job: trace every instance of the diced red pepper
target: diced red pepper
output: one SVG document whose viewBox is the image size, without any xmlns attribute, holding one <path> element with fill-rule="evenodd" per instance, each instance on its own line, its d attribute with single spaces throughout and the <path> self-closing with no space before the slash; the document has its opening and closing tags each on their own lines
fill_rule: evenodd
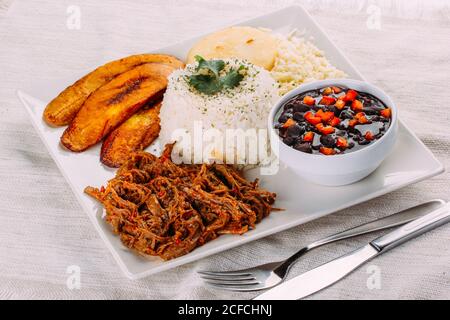
<svg viewBox="0 0 450 320">
<path fill-rule="evenodd" d="M 369 141 L 373 140 L 374 139 L 373 135 L 371 131 L 367 131 L 364 136 L 365 139 Z"/>
<path fill-rule="evenodd" d="M 326 88 L 322 91 L 323 96 L 324 95 L 329 95 L 333 93 L 333 89 L 330 87 L 328 87 Z"/>
<path fill-rule="evenodd" d="M 325 155 L 334 155 L 336 153 L 334 149 L 332 148 L 324 147 L 320 147 L 320 152 Z"/>
<path fill-rule="evenodd" d="M 335 94 L 337 94 L 343 91 L 342 90 L 342 89 L 338 87 L 334 86 L 333 85 L 332 89 Z"/>
<path fill-rule="evenodd" d="M 336 101 L 337 100 L 333 97 L 327 96 L 323 96 L 319 103 L 325 105 L 331 105 L 335 103 Z"/>
<path fill-rule="evenodd" d="M 354 119 L 350 119 L 352 120 L 349 120 L 348 125 L 349 127 L 353 127 L 357 125 L 358 124 L 358 120 Z"/>
<path fill-rule="evenodd" d="M 314 117 L 312 117 L 306 120 L 310 123 L 310 124 L 315 125 L 319 124 L 322 121 L 320 117 L 312 116 Z"/>
<path fill-rule="evenodd" d="M 335 106 L 338 110 L 342 110 L 345 106 L 346 104 L 344 100 L 339 99 L 339 100 L 336 101 Z"/>
<path fill-rule="evenodd" d="M 321 117 L 322 119 L 322 117 L 324 113 L 325 112 L 321 109 L 319 109 L 315 114 L 315 116 Z"/>
<path fill-rule="evenodd" d="M 320 117 L 313 115 L 313 113 L 309 111 L 304 114 L 304 117 L 310 124 L 315 125 L 319 123 L 321 123 L 322 119 Z"/>
<path fill-rule="evenodd" d="M 310 132 L 306 132 L 303 137 L 303 141 L 306 142 L 312 142 L 314 138 L 314 132 L 308 131 Z"/>
<path fill-rule="evenodd" d="M 334 112 L 329 111 L 325 111 L 327 112 L 324 112 L 324 114 L 322 118 L 324 122 L 327 122 L 331 120 L 334 116 Z"/>
<path fill-rule="evenodd" d="M 362 102 L 358 100 L 354 100 L 352 103 L 351 108 L 356 112 L 361 112 L 363 110 L 363 106 Z"/>
<path fill-rule="evenodd" d="M 391 116 L 391 109 L 389 108 L 385 108 L 387 109 L 384 109 L 380 111 L 380 115 L 385 118 L 390 118 Z"/>
<path fill-rule="evenodd" d="M 344 100 L 347 101 L 354 101 L 358 95 L 358 92 L 352 89 L 351 89 L 349 90 L 348 90 L 345 96 Z"/>
<path fill-rule="evenodd" d="M 303 99 L 303 103 L 308 104 L 306 105 L 313 106 L 315 103 L 315 99 L 313 97 L 309 96 L 305 96 Z"/>
<path fill-rule="evenodd" d="M 333 117 L 328 123 L 332 126 L 335 127 L 340 124 L 341 120 L 337 117 Z"/>
<path fill-rule="evenodd" d="M 348 142 L 345 138 L 341 137 L 338 137 L 336 142 L 336 146 L 341 149 L 344 149 L 348 147 Z"/>
<path fill-rule="evenodd" d="M 289 118 L 282 126 L 282 128 L 287 128 L 291 126 L 296 124 L 296 121 L 291 118 Z"/>
<path fill-rule="evenodd" d="M 334 117 L 334 113 L 330 111 L 326 111 L 325 113 L 322 109 L 319 109 L 316 113 L 315 115 L 319 117 L 320 117 L 323 122 L 327 122 Z"/>
<path fill-rule="evenodd" d="M 363 124 L 367 124 L 369 121 L 366 116 L 364 112 L 359 112 L 355 115 L 355 119 L 359 122 L 357 123 Z"/>
<path fill-rule="evenodd" d="M 325 126 L 321 123 L 320 123 L 316 125 L 316 129 L 323 134 L 326 135 L 334 133 L 335 129 L 334 127 L 330 126 Z"/>
<path fill-rule="evenodd" d="M 323 126 L 322 133 L 325 134 L 331 134 L 333 133 L 335 129 L 331 126 L 325 126 L 324 128 Z"/>
</svg>

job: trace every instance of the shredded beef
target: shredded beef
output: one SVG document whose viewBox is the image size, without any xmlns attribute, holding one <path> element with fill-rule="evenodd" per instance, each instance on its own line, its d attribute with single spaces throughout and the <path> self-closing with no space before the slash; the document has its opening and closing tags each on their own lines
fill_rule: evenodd
<svg viewBox="0 0 450 320">
<path fill-rule="evenodd" d="M 258 188 L 258 180 L 251 182 L 246 180 L 240 171 L 232 166 L 219 164 L 185 165 L 177 165 L 172 162 L 170 156 L 173 145 L 167 145 L 160 158 L 149 153 L 143 152 L 134 153 L 129 160 L 117 172 L 115 177 L 109 181 L 105 188 L 86 187 L 85 192 L 102 203 L 106 211 L 106 220 L 125 245 L 139 254 L 157 256 L 167 260 L 184 255 L 198 247 L 222 234 L 243 234 L 253 227 L 270 213 L 277 194 Z"/>
</svg>

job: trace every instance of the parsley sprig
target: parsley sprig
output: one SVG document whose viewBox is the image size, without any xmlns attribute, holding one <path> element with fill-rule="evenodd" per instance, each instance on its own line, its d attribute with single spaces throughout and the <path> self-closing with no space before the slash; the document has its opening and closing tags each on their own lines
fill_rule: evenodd
<svg viewBox="0 0 450 320">
<path fill-rule="evenodd" d="M 190 85 L 200 92 L 209 95 L 213 95 L 221 91 L 226 88 L 231 88 L 237 87 L 244 77 L 243 72 L 246 66 L 241 65 L 238 69 L 232 68 L 224 74 L 225 62 L 222 60 L 206 60 L 202 57 L 196 54 L 195 58 L 198 63 L 194 74 L 186 77 L 189 84 Z"/>
</svg>

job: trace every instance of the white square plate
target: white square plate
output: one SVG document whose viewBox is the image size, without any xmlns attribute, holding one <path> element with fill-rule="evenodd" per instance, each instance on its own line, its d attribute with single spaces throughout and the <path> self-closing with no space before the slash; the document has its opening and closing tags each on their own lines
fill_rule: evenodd
<svg viewBox="0 0 450 320">
<path fill-rule="evenodd" d="M 99 161 L 99 145 L 79 154 L 64 150 L 58 142 L 64 128 L 49 128 L 42 119 L 42 113 L 49 99 L 57 95 L 59 91 L 73 82 L 75 77 L 41 85 L 18 92 L 19 98 L 25 106 L 36 129 L 62 173 L 67 180 L 80 203 L 126 276 L 133 280 L 187 263 L 304 223 L 309 221 L 382 195 L 415 182 L 425 179 L 443 172 L 443 167 L 417 137 L 401 123 L 397 144 L 395 150 L 374 173 L 362 181 L 343 187 L 323 187 L 306 182 L 297 177 L 285 168 L 281 168 L 276 176 L 261 176 L 261 186 L 278 194 L 276 206 L 287 210 L 269 216 L 259 224 L 256 228 L 243 235 L 224 235 L 184 256 L 165 262 L 156 257 L 147 259 L 137 256 L 121 244 L 120 239 L 112 233 L 109 226 L 102 220 L 102 211 L 98 204 L 82 192 L 87 185 L 98 186 L 104 185 L 108 179 L 113 177 L 115 170 L 104 167 Z M 348 74 L 350 78 L 363 79 L 360 74 L 328 38 L 307 12 L 302 7 L 292 6 L 239 24 L 273 29 L 278 32 L 288 32 L 293 29 L 304 30 L 307 37 L 312 36 L 316 45 L 324 51 L 331 63 Z M 200 36 L 156 51 L 157 52 L 171 54 L 184 59 L 189 49 Z M 254 171 L 248 174 L 254 178 L 258 173 Z M 323 197 L 324 191 L 328 196 Z"/>
</svg>

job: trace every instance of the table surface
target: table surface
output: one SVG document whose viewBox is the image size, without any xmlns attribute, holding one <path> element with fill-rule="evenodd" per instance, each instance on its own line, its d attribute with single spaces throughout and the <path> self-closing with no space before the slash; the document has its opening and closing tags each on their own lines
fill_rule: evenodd
<svg viewBox="0 0 450 320">
<path fill-rule="evenodd" d="M 0 211 L 0 226 L 0 299 L 251 299 L 255 294 L 221 292 L 204 287 L 196 274 L 199 269 L 235 269 L 283 258 L 299 249 L 299 245 L 433 198 L 449 199 L 450 174 L 446 173 L 360 205 L 249 244 L 137 281 L 131 281 L 124 277 L 83 211 L 31 125 L 26 112 L 15 95 L 16 90 L 36 81 L 48 81 L 84 71 L 104 61 L 133 53 L 149 51 L 233 22 L 266 13 L 294 3 L 303 4 L 367 79 L 385 90 L 397 102 L 403 119 L 446 167 L 450 164 L 450 148 L 448 87 L 450 70 L 450 7 L 447 1 L 280 1 L 258 0 L 240 1 L 175 0 L 157 1 L 42 1 L 0 0 Z M 310 297 L 310 299 L 450 299 L 450 225 L 446 225 L 375 259 L 335 285 Z M 373 235 L 325 246 L 310 254 L 291 270 L 291 277 L 369 242 Z M 79 8 L 81 29 L 73 29 L 70 18 Z M 80 270 L 80 288 L 71 285 L 73 267 Z"/>
</svg>

